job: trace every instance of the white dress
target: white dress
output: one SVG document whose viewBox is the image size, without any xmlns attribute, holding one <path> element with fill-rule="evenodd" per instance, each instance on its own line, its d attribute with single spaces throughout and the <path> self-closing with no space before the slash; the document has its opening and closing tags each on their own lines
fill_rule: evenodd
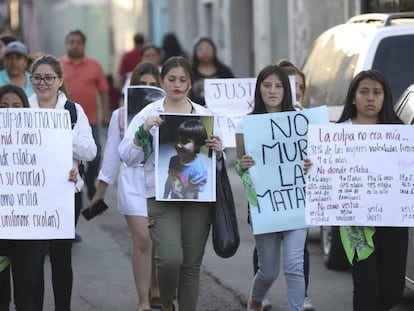
<svg viewBox="0 0 414 311">
<path fill-rule="evenodd" d="M 124 110 L 119 108 L 113 111 L 109 125 L 106 144 L 101 169 L 98 176 L 98 179 L 110 185 L 114 183 L 117 171 L 119 166 L 118 187 L 118 209 L 122 215 L 130 215 L 147 217 L 147 207 L 144 187 L 143 185 L 144 175 L 143 166 L 128 167 L 121 161 L 118 152 L 118 147 L 122 138 L 120 127 L 121 126 L 119 114 Z"/>
</svg>

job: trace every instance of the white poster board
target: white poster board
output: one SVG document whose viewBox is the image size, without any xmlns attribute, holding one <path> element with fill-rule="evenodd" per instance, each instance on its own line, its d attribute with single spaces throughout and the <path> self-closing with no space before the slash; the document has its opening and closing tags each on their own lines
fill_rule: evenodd
<svg viewBox="0 0 414 311">
<path fill-rule="evenodd" d="M 208 109 L 217 116 L 217 120 L 224 146 L 227 148 L 236 146 L 235 141 L 235 131 L 237 123 L 241 121 L 242 117 L 252 111 L 254 107 L 254 94 L 256 82 L 256 78 L 227 78 L 223 79 L 205 79 L 204 86 L 205 102 Z"/>
<path fill-rule="evenodd" d="M 308 156 L 313 165 L 307 176 L 305 217 L 307 225 L 325 225 L 370 226 L 391 226 L 414 227 L 414 132 L 412 127 L 408 125 L 366 125 L 332 124 L 330 125 L 310 125 L 308 135 Z"/>
<path fill-rule="evenodd" d="M 72 135 L 70 115 L 66 109 L 49 109 L 16 108 L 12 109 L 0 109 L 0 239 L 59 239 L 74 238 L 75 233 L 74 216 L 74 184 L 68 180 L 73 163 L 72 156 Z"/>
</svg>

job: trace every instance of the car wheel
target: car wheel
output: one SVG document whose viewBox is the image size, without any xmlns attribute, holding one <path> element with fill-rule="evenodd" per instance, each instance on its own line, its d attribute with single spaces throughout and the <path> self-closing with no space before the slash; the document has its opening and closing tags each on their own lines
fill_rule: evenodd
<svg viewBox="0 0 414 311">
<path fill-rule="evenodd" d="M 344 250 L 342 244 L 339 231 L 339 227 L 323 226 L 325 227 L 321 227 L 321 244 L 323 256 L 324 263 L 327 268 L 333 270 L 342 270 L 349 269 L 349 264 Z"/>
</svg>

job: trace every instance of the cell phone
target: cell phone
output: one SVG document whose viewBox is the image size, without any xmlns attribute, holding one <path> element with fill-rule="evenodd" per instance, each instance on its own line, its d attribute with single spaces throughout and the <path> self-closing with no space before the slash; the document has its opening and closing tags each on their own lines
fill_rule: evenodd
<svg viewBox="0 0 414 311">
<path fill-rule="evenodd" d="M 89 207 L 85 209 L 81 212 L 85 219 L 89 221 L 89 220 L 102 213 L 107 209 L 108 209 L 108 205 L 102 200 L 104 199 L 101 199 L 95 203 L 92 207 Z"/>
</svg>

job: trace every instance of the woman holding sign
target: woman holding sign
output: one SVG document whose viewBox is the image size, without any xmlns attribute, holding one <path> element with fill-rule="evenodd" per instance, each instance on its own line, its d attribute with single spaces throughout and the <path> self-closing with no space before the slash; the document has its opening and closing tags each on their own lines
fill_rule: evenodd
<svg viewBox="0 0 414 311">
<path fill-rule="evenodd" d="M 31 80 L 35 94 L 29 98 L 30 106 L 34 108 L 65 109 L 65 105 L 68 101 L 65 92 L 63 82 L 62 69 L 60 63 L 54 56 L 48 55 L 44 55 L 34 61 L 31 72 Z M 49 253 L 52 271 L 52 279 L 55 302 L 55 309 L 61 311 L 70 309 L 73 278 L 72 265 L 72 245 L 73 239 L 65 240 L 49 240 Z M 77 171 L 79 161 L 90 161 L 95 158 L 97 149 L 87 117 L 80 104 L 74 103 L 76 113 L 77 117 L 72 129 L 73 159 L 73 166 Z M 83 185 L 83 181 L 78 171 L 77 182 L 75 186 L 75 224 L 76 224 L 82 205 L 82 193 L 80 192 Z"/>
<path fill-rule="evenodd" d="M 43 307 L 43 273 L 44 251 L 44 242 L 37 240 L 0 240 L 0 255 L 5 255 L 0 257 L 0 310 L 9 310 L 9 306 L 11 299 L 10 273 L 12 272 L 13 278 L 14 303 L 17 310 L 41 310 Z M 0 108 L 29 108 L 29 103 L 26 95 L 23 89 L 17 85 L 7 84 L 0 87 Z"/>
<path fill-rule="evenodd" d="M 156 253 L 157 274 L 161 299 L 163 306 L 162 310 L 167 311 L 175 310 L 174 301 L 177 298 L 180 311 L 196 311 L 199 289 L 199 272 L 210 227 L 210 204 L 205 202 L 187 201 L 155 201 L 155 156 L 154 152 L 157 141 L 156 130 L 164 122 L 159 114 L 168 113 L 190 115 L 212 115 L 209 111 L 201 106 L 189 100 L 187 96 L 191 88 L 192 77 L 191 68 L 187 60 L 182 57 L 171 57 L 164 64 L 162 68 L 160 82 L 166 94 L 164 98 L 148 105 L 133 118 L 123 139 L 118 149 L 122 160 L 129 166 L 138 166 L 144 164 L 144 179 L 146 190 L 149 226 Z M 221 139 L 215 135 L 205 140 L 207 146 L 216 152 L 217 161 L 222 159 L 222 146 Z"/>
<path fill-rule="evenodd" d="M 113 184 L 119 167 L 118 187 L 118 208 L 121 214 L 125 217 L 132 239 L 132 264 L 134 277 L 138 299 L 138 311 L 149 310 L 160 306 L 159 292 L 155 272 L 155 264 L 152 252 L 153 247 L 148 228 L 147 207 L 145 194 L 142 179 L 144 173 L 143 166 L 129 167 L 123 163 L 119 166 L 120 162 L 118 151 L 119 144 L 124 135 L 125 129 L 125 111 L 126 107 L 120 107 L 113 112 L 109 125 L 106 145 L 101 169 L 98 176 L 98 183 L 97 190 L 90 203 L 91 209 L 97 203 L 104 198 L 109 184 Z M 141 62 L 132 70 L 130 85 L 153 86 L 159 87 L 159 72 L 158 68 L 155 64 L 147 62 Z M 128 105 L 135 103 L 128 101 Z M 124 96 L 128 96 L 127 90 Z"/>
<path fill-rule="evenodd" d="M 398 300 L 403 293 L 405 281 L 405 272 L 408 242 L 408 229 L 400 227 L 341 227 L 340 232 L 344 248 L 351 265 L 354 288 L 353 293 L 353 303 L 354 311 L 384 311 L 389 310 L 396 305 Z M 380 72 L 373 70 L 361 71 L 351 82 L 347 95 L 343 112 L 338 122 L 346 124 L 403 124 L 394 111 L 391 90 L 389 84 Z"/>
<path fill-rule="evenodd" d="M 266 294 L 278 276 L 279 272 L 281 253 L 281 244 L 283 236 L 283 262 L 288 294 L 288 311 L 303 311 L 305 292 L 304 269 L 303 262 L 305 241 L 307 233 L 307 228 L 293 230 L 254 235 L 260 263 L 259 269 L 255 275 L 251 292 L 247 305 L 247 311 L 259 311 L 263 310 L 262 302 Z M 255 93 L 255 106 L 252 114 L 273 113 L 295 110 L 292 104 L 292 98 L 288 75 L 284 69 L 278 66 L 270 65 L 261 70 L 257 78 Z M 244 182 L 248 177 L 248 169 L 255 165 L 255 160 L 249 155 L 245 154 L 244 142 L 242 125 L 241 123 L 236 136 L 236 141 L 238 164 L 237 170 Z M 250 188 L 248 192 L 248 198 L 249 202 L 257 206 L 257 202 L 254 202 L 255 194 L 254 189 Z M 255 207 L 250 204 L 250 209 Z"/>
<path fill-rule="evenodd" d="M 0 256 L 0 310 L 9 310 L 9 305 L 11 300 L 10 279 L 10 269 L 13 277 L 13 283 L 14 303 L 17 311 L 22 310 L 43 310 L 43 269 L 45 253 L 45 242 L 40 240 L 0 240 L 0 255 L 7 255 L 7 257 Z M 29 103 L 26 95 L 23 89 L 17 85 L 7 84 L 0 87 L 0 108 L 30 108 Z M 69 181 L 76 183 L 77 179 L 76 172 L 73 168 L 69 174 Z"/>
</svg>

